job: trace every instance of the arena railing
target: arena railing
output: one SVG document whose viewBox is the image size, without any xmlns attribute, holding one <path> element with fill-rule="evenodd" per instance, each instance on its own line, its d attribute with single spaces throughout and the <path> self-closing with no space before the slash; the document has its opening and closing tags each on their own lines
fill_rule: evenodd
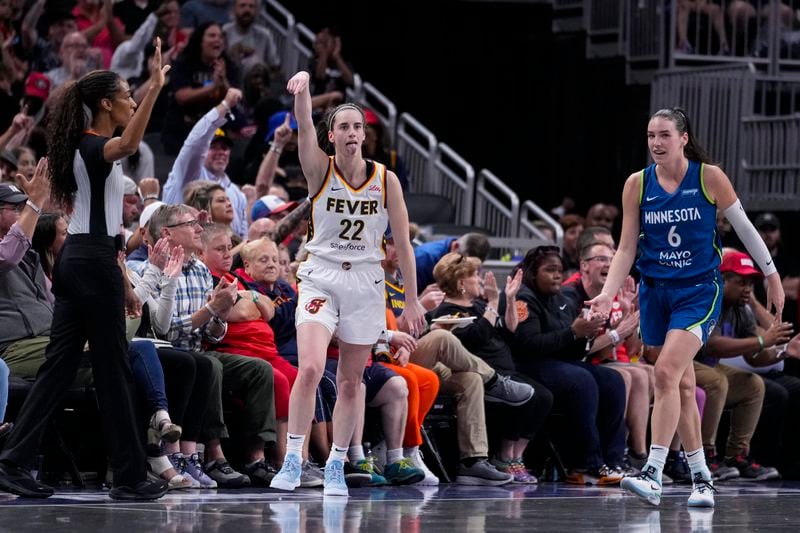
<svg viewBox="0 0 800 533">
<path fill-rule="evenodd" d="M 752 114 L 756 76 L 754 66 L 747 64 L 742 65 L 721 65 L 681 71 L 664 71 L 658 74 L 652 83 L 651 98 L 651 109 L 656 110 L 662 108 L 679 106 L 685 109 L 692 122 L 693 132 L 735 183 L 740 176 L 739 167 L 740 126 L 742 117 Z"/>
<path fill-rule="evenodd" d="M 476 185 L 476 199 L 474 213 L 474 224 L 478 227 L 489 231 L 491 235 L 498 237 L 518 235 L 520 202 L 517 194 L 486 168 L 479 172 Z"/>
<path fill-rule="evenodd" d="M 369 82 L 363 82 L 356 72 L 354 88 L 348 90 L 348 98 L 371 108 L 382 121 L 390 137 L 391 147 L 403 161 L 408 171 L 411 192 L 443 195 L 451 200 L 456 208 L 456 223 L 463 225 L 477 224 L 499 237 L 516 238 L 521 224 L 518 196 L 488 170 L 481 171 L 484 176 L 482 188 L 478 191 L 473 167 L 449 146 L 438 142 L 436 137 L 416 119 L 408 113 L 399 114 L 396 105 Z M 304 24 L 295 22 L 293 15 L 275 0 L 265 0 L 261 15 L 262 21 L 274 32 L 282 61 L 282 71 L 287 75 L 302 69 L 307 69 L 313 56 L 314 33 Z M 561 0 L 562 7 L 581 6 L 580 0 Z M 525 223 L 531 226 L 530 215 L 546 212 L 539 210 L 529 210 Z M 482 211 L 478 219 L 475 205 L 479 194 Z M 549 217 L 544 221 L 550 225 L 554 222 Z"/>
<path fill-rule="evenodd" d="M 281 61 L 282 66 L 296 65 L 298 61 L 296 57 L 297 48 L 289 45 L 295 41 L 295 20 L 293 14 L 287 10 L 284 6 L 277 2 L 269 1 L 262 2 L 262 9 L 260 14 L 261 22 L 267 26 L 272 31 Z"/>
<path fill-rule="evenodd" d="M 372 110 L 378 117 L 385 127 L 387 133 L 391 148 L 395 150 L 396 144 L 396 136 L 398 117 L 398 113 L 396 105 L 373 85 L 368 82 L 363 82 L 361 94 L 354 94 L 352 100 Z"/>
<path fill-rule="evenodd" d="M 623 0 L 584 0 L 583 14 L 584 18 L 584 26 L 586 30 L 586 58 L 602 56 L 607 57 L 621 55 L 623 51 L 623 32 L 625 11 Z M 600 53 L 600 47 L 605 47 L 605 53 Z"/>
<path fill-rule="evenodd" d="M 741 166 L 742 170 L 737 188 L 737 192 L 748 209 L 759 210 L 797 210 L 800 205 L 800 113 L 789 116 L 747 117 L 742 118 Z"/>
<path fill-rule="evenodd" d="M 728 46 L 727 50 L 722 48 L 719 32 L 708 15 L 690 11 L 687 30 L 689 48 L 677 41 L 677 31 L 679 2 L 672 2 L 670 29 L 670 66 L 698 64 L 733 62 L 746 62 L 758 65 L 768 73 L 774 75 L 781 71 L 799 70 L 800 66 L 800 32 L 791 30 L 795 15 L 792 7 L 779 1 L 763 0 L 753 0 L 733 6 L 739 13 L 731 13 L 732 0 L 721 0 L 719 4 L 710 4 L 718 7 Z"/>
<path fill-rule="evenodd" d="M 397 155 L 402 158 L 408 171 L 410 191 L 416 193 L 438 194 L 434 177 L 434 165 L 437 143 L 437 139 L 433 134 L 411 115 L 407 113 L 402 113 L 399 119 L 397 131 Z"/>
<path fill-rule="evenodd" d="M 435 152 L 434 169 L 434 175 L 439 189 L 436 193 L 449 199 L 454 203 L 456 223 L 467 225 L 471 224 L 473 219 L 473 209 L 475 186 L 475 170 L 468 162 L 445 143 L 439 143 Z"/>
<path fill-rule="evenodd" d="M 526 200 L 521 207 L 520 214 L 519 237 L 524 238 L 535 238 L 545 242 L 550 240 L 534 223 L 534 220 L 540 220 L 553 230 L 555 237 L 555 244 L 561 246 L 563 242 L 563 230 L 562 226 L 538 205 L 530 200 Z"/>
</svg>

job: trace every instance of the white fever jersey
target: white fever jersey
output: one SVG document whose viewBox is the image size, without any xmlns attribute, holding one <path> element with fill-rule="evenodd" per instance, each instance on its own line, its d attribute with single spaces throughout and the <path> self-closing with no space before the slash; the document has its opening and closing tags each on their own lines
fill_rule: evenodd
<svg viewBox="0 0 800 533">
<path fill-rule="evenodd" d="M 332 262 L 354 265 L 378 263 L 385 257 L 384 236 L 388 223 L 388 216 L 386 196 L 386 166 L 366 159 L 366 173 L 368 177 L 364 184 L 356 188 L 349 183 L 335 164 L 335 159 L 331 155 L 321 189 L 311 199 L 312 204 L 306 248 L 310 254 Z"/>
</svg>

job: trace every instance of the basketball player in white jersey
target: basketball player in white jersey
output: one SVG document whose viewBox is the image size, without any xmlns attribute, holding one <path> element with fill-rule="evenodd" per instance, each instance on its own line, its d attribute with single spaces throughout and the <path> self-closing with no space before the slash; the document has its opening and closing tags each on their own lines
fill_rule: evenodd
<svg viewBox="0 0 800 533">
<path fill-rule="evenodd" d="M 310 257 L 298 268 L 299 293 L 296 319 L 299 362 L 299 373 L 290 396 L 286 459 L 281 470 L 272 480 L 271 487 L 290 491 L 300 485 L 302 444 L 314 412 L 315 390 L 323 373 L 327 349 L 333 337 L 337 337 L 340 354 L 337 373 L 338 396 L 333 415 L 333 444 L 325 470 L 324 495 L 348 495 L 343 469 L 358 413 L 365 409 L 361 384 L 363 372 L 372 347 L 385 327 L 384 276 L 380 262 L 384 257 L 384 232 L 390 222 L 406 288 L 406 307 L 400 319 L 406 321 L 412 334 L 421 334 L 424 326 L 424 310 L 417 300 L 415 262 L 409 238 L 407 212 L 398 178 L 382 164 L 363 159 L 361 146 L 365 139 L 363 110 L 353 104 L 343 104 L 330 113 L 328 121 L 328 139 L 335 149 L 335 155 L 330 157 L 319 147 L 313 122 L 308 72 L 299 72 L 288 81 L 287 90 L 295 96 L 295 116 L 298 126 L 298 153 L 312 201 L 307 248 Z"/>
</svg>

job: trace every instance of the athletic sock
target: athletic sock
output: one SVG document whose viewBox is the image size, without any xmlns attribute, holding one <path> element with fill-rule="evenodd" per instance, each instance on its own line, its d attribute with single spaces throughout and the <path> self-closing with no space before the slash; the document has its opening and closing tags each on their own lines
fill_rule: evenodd
<svg viewBox="0 0 800 533">
<path fill-rule="evenodd" d="M 662 483 L 662 475 L 669 449 L 666 447 L 655 445 L 651 445 L 647 462 L 642 470 L 646 470 L 648 466 L 653 467 L 656 471 L 656 480 L 658 483 Z"/>
<path fill-rule="evenodd" d="M 355 463 L 359 461 L 365 460 L 365 456 L 364 452 L 363 445 L 358 445 L 356 446 L 350 446 L 348 450 L 348 457 L 351 463 Z"/>
<path fill-rule="evenodd" d="M 712 479 L 711 473 L 707 466 L 703 448 L 702 448 L 686 453 L 687 460 L 693 480 L 696 473 L 701 473 L 703 479 L 708 480 Z"/>
<path fill-rule="evenodd" d="M 287 454 L 292 453 L 298 456 L 302 457 L 302 452 L 304 444 L 305 439 L 305 435 L 299 435 L 295 434 L 287 433 Z"/>
<path fill-rule="evenodd" d="M 389 465 L 399 461 L 403 458 L 403 451 L 401 447 L 396 449 L 387 449 L 387 465 Z"/>
<path fill-rule="evenodd" d="M 330 464 L 332 461 L 337 460 L 344 462 L 347 462 L 347 457 L 348 447 L 343 447 L 339 446 L 334 443 L 331 448 L 331 450 L 326 464 Z"/>
</svg>

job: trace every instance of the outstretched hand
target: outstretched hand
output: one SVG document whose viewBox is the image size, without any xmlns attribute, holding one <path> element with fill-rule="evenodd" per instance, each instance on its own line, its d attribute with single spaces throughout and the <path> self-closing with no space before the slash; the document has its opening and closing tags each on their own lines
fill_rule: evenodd
<svg viewBox="0 0 800 533">
<path fill-rule="evenodd" d="M 39 159 L 33 175 L 30 180 L 19 172 L 16 176 L 17 181 L 21 186 L 29 198 L 36 206 L 41 208 L 50 195 L 50 182 L 48 178 L 48 173 L 49 163 L 47 158 L 45 157 Z"/>
<path fill-rule="evenodd" d="M 155 37 L 155 49 L 152 61 L 150 65 L 151 69 L 150 76 L 151 82 L 159 89 L 163 88 L 166 82 L 166 75 L 169 71 L 171 67 L 170 65 L 163 65 L 163 62 L 161 48 L 161 41 L 160 37 Z"/>
<path fill-rule="evenodd" d="M 308 89 L 309 85 L 310 76 L 308 72 L 304 71 L 300 71 L 290 78 L 287 84 L 287 90 L 290 94 L 295 95 L 299 94 L 305 90 Z"/>
</svg>

